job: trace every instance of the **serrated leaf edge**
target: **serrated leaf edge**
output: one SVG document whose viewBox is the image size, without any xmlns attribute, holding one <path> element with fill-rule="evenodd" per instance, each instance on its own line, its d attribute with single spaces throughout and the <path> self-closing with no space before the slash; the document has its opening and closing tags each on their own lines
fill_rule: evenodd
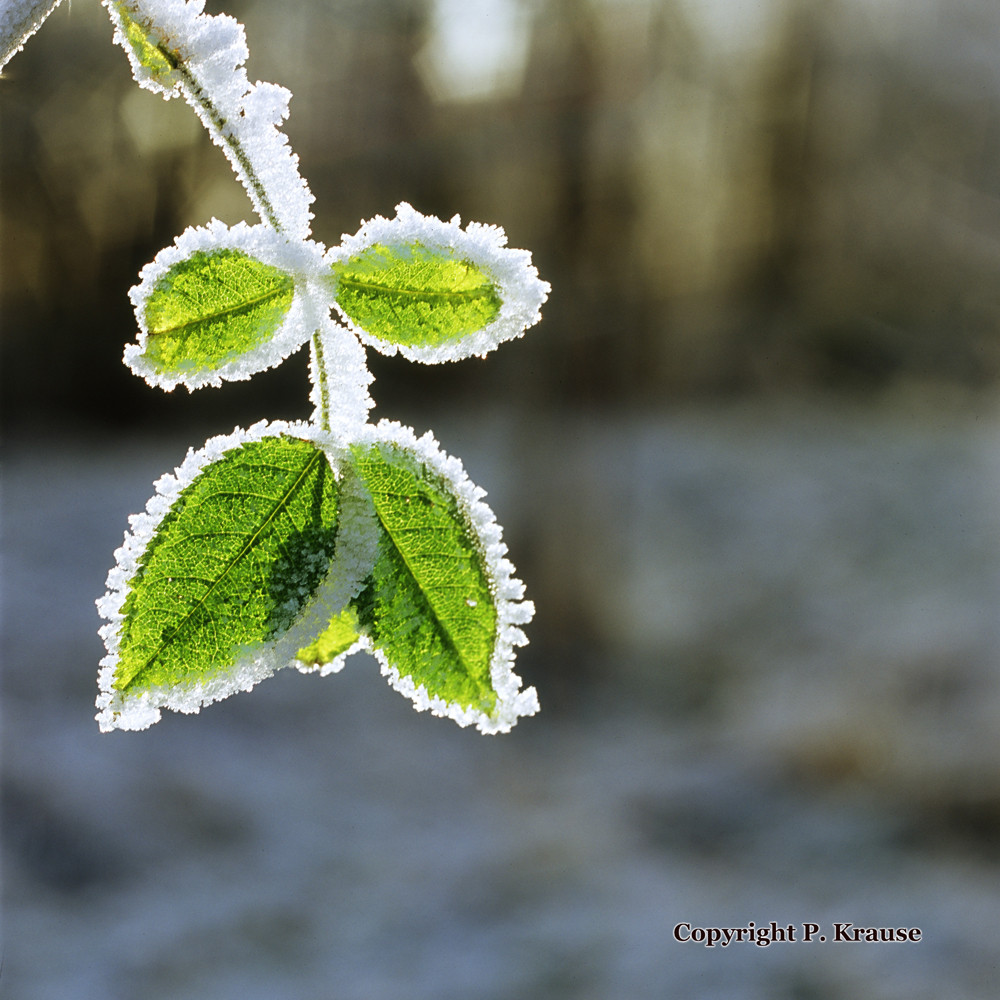
<svg viewBox="0 0 1000 1000">
<path fill-rule="evenodd" d="M 125 533 L 123 545 L 115 551 L 115 564 L 107 575 L 107 593 L 95 603 L 105 623 L 99 631 L 108 653 L 101 661 L 98 675 L 97 720 L 101 731 L 145 729 L 160 719 L 163 708 L 189 714 L 240 691 L 247 691 L 283 667 L 293 664 L 296 651 L 318 634 L 326 624 L 360 588 L 360 580 L 334 585 L 330 576 L 340 568 L 336 559 L 326 577 L 291 628 L 271 643 L 247 653 L 231 667 L 204 680 L 176 687 L 156 686 L 137 693 L 119 691 L 112 686 L 120 652 L 119 634 L 130 583 L 142 557 L 163 519 L 182 492 L 204 468 L 221 458 L 226 452 L 241 445 L 282 434 L 310 440 L 324 451 L 330 461 L 332 451 L 328 437 L 304 422 L 261 421 L 246 429 L 237 428 L 231 433 L 210 438 L 199 450 L 189 449 L 183 464 L 154 482 L 155 491 L 144 512 L 129 516 L 130 531 Z"/>
<path fill-rule="evenodd" d="M 246 380 L 256 373 L 276 366 L 304 345 L 316 328 L 318 311 L 311 299 L 319 292 L 315 277 L 322 269 L 322 247 L 310 241 L 288 240 L 266 225 L 250 226 L 243 222 L 231 227 L 213 218 L 205 227 L 190 227 L 140 271 L 139 282 L 129 292 L 139 327 L 137 341 L 126 346 L 122 359 L 128 368 L 151 384 L 170 392 L 180 384 L 190 391 L 207 386 L 220 387 L 224 381 Z M 145 305 L 159 281 L 173 267 L 200 251 L 209 252 L 228 249 L 236 250 L 290 274 L 296 284 L 293 301 L 280 326 L 267 341 L 214 370 L 182 374 L 162 373 L 143 357 L 149 336 L 144 317 Z"/>
<path fill-rule="evenodd" d="M 458 214 L 447 222 L 418 212 L 405 202 L 400 202 L 393 220 L 378 216 L 363 223 L 356 234 L 342 236 L 342 244 L 327 251 L 325 259 L 327 266 L 346 262 L 376 244 L 399 247 L 417 242 L 428 249 L 451 253 L 476 265 L 494 282 L 502 304 L 498 315 L 482 329 L 440 346 L 416 346 L 396 344 L 382 339 L 374 332 L 359 327 L 337 306 L 343 322 L 366 344 L 388 356 L 398 353 L 410 360 L 426 363 L 438 363 L 485 355 L 503 342 L 519 337 L 540 318 L 542 305 L 548 297 L 550 285 L 539 278 L 528 251 L 509 248 L 503 228 L 472 222 L 463 229 Z"/>
</svg>

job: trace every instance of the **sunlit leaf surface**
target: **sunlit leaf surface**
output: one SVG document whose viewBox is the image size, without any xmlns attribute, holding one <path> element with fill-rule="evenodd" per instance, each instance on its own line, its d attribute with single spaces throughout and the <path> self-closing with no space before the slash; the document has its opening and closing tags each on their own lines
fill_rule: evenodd
<svg viewBox="0 0 1000 1000">
<path fill-rule="evenodd" d="M 141 557 L 123 608 L 119 657 L 113 685 L 118 691 L 137 691 L 152 686 L 169 686 L 200 679 L 233 665 L 241 655 L 284 633 L 323 579 L 333 555 L 338 493 L 336 481 L 325 454 L 311 442 L 280 435 L 244 443 L 204 468 L 173 503 Z"/>
<path fill-rule="evenodd" d="M 417 458 L 392 443 L 353 447 L 351 465 L 371 495 L 381 532 L 375 566 L 369 583 L 356 601 L 361 627 L 399 673 L 446 702 L 490 713 L 497 702 L 490 675 L 490 665 L 496 637 L 497 614 L 474 531 L 463 514 L 446 482 L 423 467 Z"/>
<path fill-rule="evenodd" d="M 372 336 L 395 345 L 414 347 L 435 347 L 458 340 L 487 326 L 499 314 L 501 302 L 493 281 L 476 265 L 446 252 L 414 244 L 395 246 L 376 244 L 345 262 L 334 264 L 337 304 L 351 321 Z"/>
<path fill-rule="evenodd" d="M 168 270 L 156 284 L 143 309 L 147 338 L 143 357 L 158 373 L 174 375 L 216 370 L 270 339 L 280 327 L 294 297 L 294 283 L 289 275 L 238 250 L 220 249 L 209 252 L 197 251 Z"/>
</svg>

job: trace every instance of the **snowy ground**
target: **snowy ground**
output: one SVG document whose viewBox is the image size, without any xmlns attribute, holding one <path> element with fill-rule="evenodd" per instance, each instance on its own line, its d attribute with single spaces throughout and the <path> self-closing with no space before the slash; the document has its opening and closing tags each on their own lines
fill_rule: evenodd
<svg viewBox="0 0 1000 1000">
<path fill-rule="evenodd" d="M 991 404 L 868 410 L 783 404 L 690 411 L 654 418 L 431 421 L 444 445 L 488 491 L 538 611 L 520 672 L 539 688 L 544 710 L 505 737 L 489 738 L 413 712 L 362 657 L 331 679 L 285 674 L 194 717 L 169 716 L 147 733 L 100 735 L 92 717 L 99 644 L 94 604 L 129 513 L 142 507 L 154 478 L 182 460 L 183 445 L 104 442 L 101 452 L 67 440 L 8 446 L 4 482 L 4 995 L 26 1000 L 157 1000 L 169 998 L 344 1000 L 755 998 L 782 1000 L 991 998 L 997 995 L 1000 901 L 1000 409 Z M 919 926 L 920 944 L 784 944 L 707 949 L 673 940 L 674 925 L 733 927 L 753 922 Z"/>
</svg>

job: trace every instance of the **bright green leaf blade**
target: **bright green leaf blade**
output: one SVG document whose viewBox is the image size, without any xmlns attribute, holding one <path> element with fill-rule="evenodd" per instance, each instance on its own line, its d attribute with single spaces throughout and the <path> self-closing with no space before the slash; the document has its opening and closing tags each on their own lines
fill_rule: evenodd
<svg viewBox="0 0 1000 1000">
<path fill-rule="evenodd" d="M 208 252 L 197 251 L 173 266 L 158 280 L 143 307 L 143 318 L 146 331 L 145 349 L 142 356 L 159 374 L 178 375 L 217 370 L 267 341 L 278 331 L 293 301 L 294 283 L 290 275 L 237 250 L 221 249 Z"/>
<path fill-rule="evenodd" d="M 299 650 L 296 654 L 296 658 L 300 663 L 310 666 L 320 666 L 330 663 L 353 646 L 360 638 L 357 614 L 353 606 L 349 606 L 332 619 L 327 627 L 312 644 Z"/>
<path fill-rule="evenodd" d="M 427 248 L 419 243 L 397 245 L 376 244 L 343 262 L 332 264 L 336 280 L 335 293 L 337 305 L 353 323 L 372 336 L 394 345 L 412 347 L 437 347 L 454 342 L 487 326 L 499 313 L 502 302 L 490 277 L 474 263 L 459 258 L 444 250 Z"/>
<path fill-rule="evenodd" d="M 142 66 L 146 68 L 157 82 L 166 87 L 172 86 L 176 80 L 175 71 L 178 65 L 177 57 L 165 45 L 157 43 L 150 34 L 132 15 L 130 5 L 120 0 L 115 0 L 113 6 L 120 19 L 122 31 L 129 46 Z"/>
<path fill-rule="evenodd" d="M 370 494 L 381 530 L 376 560 L 370 582 L 355 601 L 361 628 L 401 676 L 409 676 L 415 685 L 423 685 L 429 696 L 490 714 L 496 705 L 490 670 L 497 629 L 496 610 L 474 530 L 461 511 L 446 481 L 427 470 L 416 457 L 391 443 L 351 447 L 351 466 Z"/>
<path fill-rule="evenodd" d="M 173 503 L 141 557 L 122 610 L 119 657 L 112 687 L 122 692 L 137 693 L 151 687 L 169 687 L 204 680 L 234 665 L 240 656 L 282 635 L 291 625 L 324 578 L 334 553 L 338 492 L 335 476 L 323 451 L 311 442 L 282 435 L 243 443 L 203 469 Z"/>
</svg>

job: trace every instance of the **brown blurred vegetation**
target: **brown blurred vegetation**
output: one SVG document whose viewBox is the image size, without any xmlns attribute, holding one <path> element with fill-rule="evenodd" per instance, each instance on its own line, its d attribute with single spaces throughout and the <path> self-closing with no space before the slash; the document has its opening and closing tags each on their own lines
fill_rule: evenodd
<svg viewBox="0 0 1000 1000">
<path fill-rule="evenodd" d="M 1000 170 L 1000 9 L 986 0 L 884 4 L 868 0 L 774 0 L 756 5 L 695 4 L 681 0 L 524 0 L 528 58 L 514 86 L 470 100 L 441 98 L 420 58 L 433 29 L 427 0 L 318 0 L 281 4 L 228 0 L 208 7 L 229 12 L 248 26 L 250 78 L 282 82 L 295 94 L 287 130 L 316 197 L 314 234 L 327 244 L 405 199 L 423 211 L 504 225 L 514 246 L 528 247 L 554 290 L 542 325 L 489 360 L 433 369 L 376 359 L 376 398 L 503 399 L 558 405 L 664 404 L 693 396 L 781 389 L 871 391 L 924 382 L 993 387 L 1000 372 Z M 34 424 L 48 414 L 119 421 L 188 421 L 222 409 L 240 418 L 305 414 L 303 358 L 220 394 L 168 399 L 140 384 L 118 361 L 135 327 L 126 293 L 140 268 L 188 225 L 252 217 L 223 157 L 179 100 L 166 103 L 135 87 L 100 6 L 80 0 L 59 9 L 0 80 L 4 392 L 7 425 Z M 731 20 L 749 8 L 761 16 L 742 26 Z"/>
</svg>

